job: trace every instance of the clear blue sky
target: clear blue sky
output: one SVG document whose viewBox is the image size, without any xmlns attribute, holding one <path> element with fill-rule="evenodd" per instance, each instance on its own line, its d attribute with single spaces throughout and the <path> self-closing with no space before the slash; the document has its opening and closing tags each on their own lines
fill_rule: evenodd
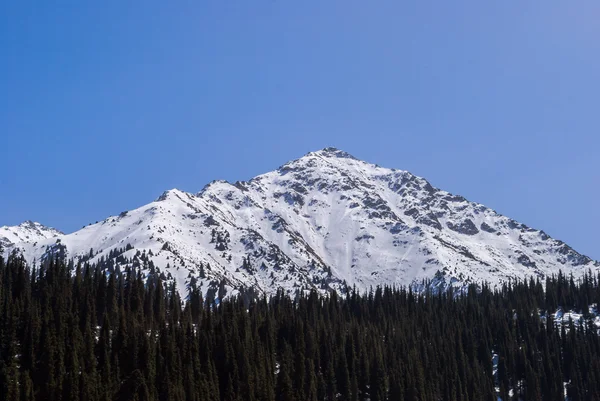
<svg viewBox="0 0 600 401">
<path fill-rule="evenodd" d="M 433 185 L 463 195 L 569 243 L 578 250 L 600 260 L 600 39 L 600 0 L 461 1 L 336 0 L 42 1 L 4 0 L 0 6 L 0 225 L 14 225 L 28 218 L 67 231 L 149 202 L 173 186 L 194 193 L 213 179 L 242 180 L 273 169 L 312 150 L 332 145 L 380 165 L 408 170 L 430 180 Z"/>
</svg>

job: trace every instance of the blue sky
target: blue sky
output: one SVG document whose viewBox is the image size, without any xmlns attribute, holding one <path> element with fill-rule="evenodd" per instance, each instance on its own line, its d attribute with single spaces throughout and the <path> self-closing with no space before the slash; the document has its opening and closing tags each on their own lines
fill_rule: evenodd
<svg viewBox="0 0 600 401">
<path fill-rule="evenodd" d="M 600 178 L 600 4 L 597 0 L 465 1 L 310 0 L 76 1 L 31 2 L 8 0 L 0 3 L 0 225 L 13 225 L 29 218 L 68 231 L 149 202 L 173 186 L 194 193 L 213 179 L 242 180 L 264 172 L 311 151 L 332 145 L 376 164 L 408 170 L 431 181 L 433 185 L 463 195 L 569 243 L 576 249 L 599 260 Z"/>
</svg>

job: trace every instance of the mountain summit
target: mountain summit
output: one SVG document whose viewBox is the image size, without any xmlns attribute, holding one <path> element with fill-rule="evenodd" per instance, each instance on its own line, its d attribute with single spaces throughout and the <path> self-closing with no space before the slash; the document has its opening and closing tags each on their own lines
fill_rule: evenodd
<svg viewBox="0 0 600 401">
<path fill-rule="evenodd" d="M 459 286 L 485 281 L 493 285 L 530 276 L 541 277 L 559 273 L 580 275 L 589 269 L 598 270 L 600 265 L 544 232 L 525 226 L 482 205 L 433 187 L 425 180 L 406 171 L 384 168 L 359 160 L 345 152 L 334 148 L 326 148 L 285 164 L 276 170 L 243 182 L 213 181 L 195 195 L 175 189 L 163 193 L 156 201 L 134 210 L 122 213 L 68 235 L 58 234 L 42 238 L 8 238 L 5 243 L 6 250 L 19 249 L 30 262 L 39 261 L 57 253 L 72 258 L 100 263 L 110 268 L 133 266 L 142 270 L 159 272 L 167 279 L 175 281 L 182 294 L 192 282 L 209 295 L 231 293 L 247 289 L 272 295 L 280 286 L 290 293 L 314 288 L 322 291 L 343 289 L 347 285 L 363 290 L 379 285 L 408 285 L 421 290 L 424 283 L 436 287 Z"/>
<path fill-rule="evenodd" d="M 7 248 L 12 247 L 16 244 L 24 242 L 31 243 L 35 243 L 39 241 L 60 236 L 64 234 L 63 233 L 53 228 L 47 227 L 39 223 L 30 221 L 26 221 L 17 226 L 6 226 L 0 227 L 0 246 Z"/>
</svg>

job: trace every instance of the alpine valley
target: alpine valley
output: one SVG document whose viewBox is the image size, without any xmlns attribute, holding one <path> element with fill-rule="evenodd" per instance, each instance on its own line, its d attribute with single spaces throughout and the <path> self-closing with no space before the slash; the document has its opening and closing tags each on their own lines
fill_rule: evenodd
<svg viewBox="0 0 600 401">
<path fill-rule="evenodd" d="M 405 171 L 380 167 L 357 159 L 336 148 L 326 148 L 290 162 L 273 171 L 244 182 L 213 181 L 195 195 L 174 189 L 165 192 L 151 204 L 110 217 L 68 235 L 32 222 L 0 229 L 0 246 L 5 253 L 20 252 L 31 265 L 39 265 L 56 256 L 79 262 L 97 263 L 112 271 L 134 267 L 144 274 L 155 273 L 175 283 L 181 293 L 186 294 L 189 285 L 199 286 L 206 296 L 214 298 L 249 291 L 258 294 L 272 295 L 280 288 L 290 295 L 310 289 L 343 291 L 350 285 L 362 291 L 380 285 L 409 286 L 415 290 L 449 288 L 484 282 L 496 287 L 511 280 L 557 275 L 559 271 L 577 278 L 589 271 L 599 272 L 600 264 L 544 233 L 508 218 L 482 205 L 433 187 L 424 179 Z"/>
</svg>

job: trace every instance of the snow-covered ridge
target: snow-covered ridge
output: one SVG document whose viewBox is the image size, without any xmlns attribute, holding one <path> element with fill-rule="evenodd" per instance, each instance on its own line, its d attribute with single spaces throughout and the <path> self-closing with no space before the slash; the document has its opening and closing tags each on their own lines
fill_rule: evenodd
<svg viewBox="0 0 600 401">
<path fill-rule="evenodd" d="M 39 223 L 30 221 L 26 221 L 17 226 L 6 226 L 0 227 L 0 245 L 6 248 L 14 246 L 14 244 L 23 243 L 34 243 L 39 241 L 64 235 L 63 233 L 56 229 L 44 226 Z"/>
<path fill-rule="evenodd" d="M 19 247 L 30 262 L 58 253 L 71 257 L 102 261 L 113 266 L 135 265 L 147 270 L 158 269 L 168 278 L 176 281 L 182 293 L 192 281 L 202 286 L 205 294 L 251 288 L 259 292 L 272 293 L 280 287 L 291 293 L 312 288 L 324 291 L 355 285 L 362 290 L 378 285 L 411 285 L 418 290 L 425 279 L 435 286 L 462 286 L 471 282 L 486 281 L 494 285 L 516 278 L 556 274 L 559 270 L 579 276 L 589 269 L 597 271 L 600 265 L 541 231 L 530 228 L 481 205 L 433 187 L 424 179 L 405 171 L 385 168 L 361 161 L 338 149 L 326 148 L 285 164 L 276 170 L 256 177 L 246 182 L 213 181 L 195 195 L 174 189 L 164 193 L 152 203 L 84 228 L 74 233 L 31 241 L 12 242 L 10 248 Z"/>
</svg>

